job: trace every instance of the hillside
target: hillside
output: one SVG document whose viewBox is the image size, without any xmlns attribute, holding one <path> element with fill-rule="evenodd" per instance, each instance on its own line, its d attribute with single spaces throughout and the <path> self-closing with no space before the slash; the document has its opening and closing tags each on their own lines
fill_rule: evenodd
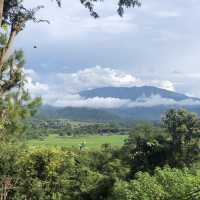
<svg viewBox="0 0 200 200">
<path fill-rule="evenodd" d="M 108 111 L 99 109 L 85 108 L 79 108 L 67 107 L 63 108 L 46 105 L 41 107 L 36 117 L 40 118 L 57 119 L 65 119 L 81 121 L 88 121 L 103 122 L 115 120 L 119 120 L 120 117 L 118 115 Z"/>
</svg>

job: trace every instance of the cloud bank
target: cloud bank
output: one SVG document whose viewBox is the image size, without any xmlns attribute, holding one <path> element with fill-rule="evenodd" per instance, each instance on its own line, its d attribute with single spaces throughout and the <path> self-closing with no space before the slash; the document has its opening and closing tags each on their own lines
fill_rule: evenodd
<svg viewBox="0 0 200 200">
<path fill-rule="evenodd" d="M 161 96 L 157 95 L 152 95 L 152 96 L 147 98 L 147 97 L 140 98 L 135 101 L 133 101 L 129 99 L 122 99 L 109 97 L 105 98 L 101 97 L 87 98 L 82 98 L 81 96 L 77 95 L 73 95 L 70 99 L 67 95 L 65 98 L 59 99 L 56 100 L 53 105 L 63 107 L 77 107 L 98 108 L 106 109 L 111 108 L 126 108 L 143 107 L 164 106 L 195 106 L 200 105 L 200 101 L 195 100 L 191 99 L 186 100 L 176 101 L 172 99 L 166 98 L 162 98 Z"/>
<path fill-rule="evenodd" d="M 42 96 L 44 103 L 56 106 L 65 107 L 80 107 L 101 108 L 140 107 L 148 107 L 160 105 L 178 105 L 182 106 L 191 105 L 200 105 L 200 101 L 195 101 L 191 99 L 188 100 L 176 101 L 172 99 L 163 98 L 158 95 L 153 95 L 149 97 L 142 96 L 135 101 L 128 99 L 122 99 L 109 97 L 107 98 L 100 97 L 88 98 L 84 98 L 79 95 L 80 91 L 102 87 L 112 86 L 115 87 L 125 87 L 140 86 L 149 85 L 154 86 L 173 91 L 175 90 L 173 83 L 168 80 L 143 80 L 130 73 L 129 73 L 111 68 L 107 68 L 99 66 L 90 68 L 86 68 L 73 73 L 64 73 L 52 74 L 53 78 L 51 83 L 49 84 L 41 81 L 43 80 L 33 69 L 29 69 L 24 72 L 27 74 L 27 82 L 26 86 L 34 96 Z"/>
</svg>

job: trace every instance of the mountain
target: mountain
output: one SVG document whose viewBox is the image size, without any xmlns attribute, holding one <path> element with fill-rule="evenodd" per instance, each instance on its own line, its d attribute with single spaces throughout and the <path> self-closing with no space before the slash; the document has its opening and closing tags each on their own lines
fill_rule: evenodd
<svg viewBox="0 0 200 200">
<path fill-rule="evenodd" d="M 107 98 L 109 97 L 121 99 L 128 99 L 132 101 L 141 101 L 139 102 L 145 101 L 140 105 L 142 106 L 123 107 L 112 109 L 107 109 L 112 113 L 119 116 L 123 119 L 142 120 L 159 120 L 162 114 L 167 110 L 171 108 L 185 108 L 200 114 L 200 99 L 192 97 L 189 97 L 183 94 L 151 86 L 144 86 L 140 87 L 106 87 L 89 90 L 80 92 L 80 95 L 85 98 L 89 98 L 100 97 Z M 161 100 L 163 98 L 167 100 L 175 102 L 175 104 L 171 103 L 172 104 L 165 104 L 158 104 L 162 102 L 160 102 L 156 105 L 150 106 L 146 106 L 148 102 L 145 102 L 146 99 L 150 98 L 155 95 L 159 96 Z M 187 105 L 187 101 L 199 101 L 199 105 Z"/>
<path fill-rule="evenodd" d="M 200 99 L 186 96 L 186 95 L 174 92 L 159 88 L 150 86 L 144 86 L 140 87 L 106 87 L 89 90 L 80 92 L 80 94 L 81 96 L 86 98 L 103 97 L 105 98 L 110 97 L 124 99 L 129 99 L 134 101 L 142 97 L 150 97 L 153 95 L 158 95 L 163 98 L 174 99 L 172 100 L 179 101 L 188 99 L 199 100 L 200 100 Z"/>
<path fill-rule="evenodd" d="M 160 119 L 162 114 L 168 109 L 173 108 L 185 108 L 194 112 L 200 115 L 200 99 L 192 97 L 189 97 L 183 94 L 178 93 L 155 87 L 149 86 L 144 86 L 142 87 L 106 87 L 89 90 L 80 92 L 80 96 L 85 99 L 89 98 L 100 97 L 106 98 L 110 97 L 120 99 L 127 99 L 132 102 L 140 102 L 135 106 L 121 106 L 114 108 L 106 108 L 98 109 L 81 107 L 77 108 L 73 107 L 67 107 L 63 108 L 50 106 L 44 106 L 41 108 L 37 117 L 46 118 L 52 118 L 54 119 L 59 118 L 75 120 L 82 121 L 87 121 L 104 122 L 116 120 L 149 120 L 154 121 Z M 159 98 L 152 104 L 148 104 L 148 99 L 152 100 L 152 96 L 158 96 Z M 163 100 L 164 98 L 164 102 L 160 102 Z"/>
</svg>

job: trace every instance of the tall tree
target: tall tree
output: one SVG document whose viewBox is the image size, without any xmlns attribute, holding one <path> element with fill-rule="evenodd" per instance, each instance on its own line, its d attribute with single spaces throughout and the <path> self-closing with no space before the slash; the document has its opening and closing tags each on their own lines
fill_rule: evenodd
<svg viewBox="0 0 200 200">
<path fill-rule="evenodd" d="M 15 39 L 18 33 L 23 30 L 27 21 L 31 20 L 36 22 L 40 21 L 36 19 L 35 14 L 42 6 L 39 6 L 33 9 L 29 9 L 24 8 L 21 0 L 4 0 L 3 9 L 3 14 L 1 18 L 0 46 L 0 128 L 1 126 L 0 136 L 1 140 L 3 138 L 12 130 L 13 133 L 18 130 L 17 126 L 19 125 L 20 120 L 34 112 L 32 107 L 41 101 L 39 99 L 31 100 L 30 96 L 25 89 L 25 80 L 24 67 L 25 61 L 22 50 L 19 50 L 12 52 L 12 46 Z M 0 7 L 2 7 L 2 3 Z"/>
<path fill-rule="evenodd" d="M 199 155 L 200 151 L 199 145 L 200 137 L 200 121 L 197 115 L 184 109 L 169 109 L 165 114 L 162 119 L 162 122 L 164 126 L 168 131 L 171 137 L 171 151 L 173 152 L 173 156 L 172 163 L 176 166 L 190 165 L 191 163 L 200 159 Z"/>
</svg>

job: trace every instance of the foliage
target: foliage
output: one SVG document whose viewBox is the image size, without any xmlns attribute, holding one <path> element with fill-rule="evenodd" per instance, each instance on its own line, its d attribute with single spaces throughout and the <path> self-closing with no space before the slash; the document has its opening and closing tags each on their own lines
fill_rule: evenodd
<svg viewBox="0 0 200 200">
<path fill-rule="evenodd" d="M 199 171 L 193 173 L 187 169 L 180 170 L 176 169 L 172 169 L 167 167 L 163 169 L 157 168 L 154 175 L 152 176 L 147 173 L 141 173 L 141 172 L 136 175 L 136 179 L 129 182 L 122 181 L 120 180 L 116 182 L 113 191 L 112 198 L 109 199 L 115 199 L 119 198 L 121 200 L 170 200 L 174 199 L 178 200 L 189 199 L 199 199 L 199 194 L 197 194 L 191 198 L 190 196 L 194 191 L 198 189 L 200 182 L 200 176 Z"/>
<path fill-rule="evenodd" d="M 1 142 L 0 149 L 0 186 L 1 184 L 0 193 L 0 197 L 2 200 L 6 200 L 8 198 L 9 194 L 17 183 L 18 182 L 18 178 L 17 171 L 18 170 L 17 161 L 23 148 L 23 146 L 16 144 L 5 142 L 7 143 Z"/>
<path fill-rule="evenodd" d="M 175 110 L 176 109 L 172 109 L 168 111 L 167 111 L 162 120 L 163 124 L 163 126 L 167 129 L 170 134 L 171 138 L 171 151 L 173 152 L 172 159 L 172 164 L 175 166 L 181 166 L 185 165 L 187 166 L 199 159 L 199 154 L 200 150 L 199 146 L 200 138 L 200 121 L 196 114 L 183 109 Z"/>
<path fill-rule="evenodd" d="M 1 130 L 0 135 L 0 139 L 4 141 L 15 138 L 12 136 L 18 136 L 25 131 L 25 126 L 22 122 L 22 120 L 33 115 L 36 111 L 36 109 L 41 102 L 41 98 L 31 99 L 29 94 L 25 87 L 25 81 L 24 67 L 25 61 L 24 56 L 22 50 L 17 50 L 11 53 L 13 42 L 17 34 L 25 27 L 25 23 L 30 20 L 35 20 L 35 12 L 40 8 L 33 10 L 27 10 L 22 6 L 21 1 L 11 0 L 13 1 L 5 1 L 4 4 L 5 4 L 4 8 L 2 26 L 2 30 L 0 33 L 0 128 Z"/>
<path fill-rule="evenodd" d="M 41 102 L 40 98 L 31 99 L 30 94 L 29 96 L 28 92 L 23 91 L 21 92 L 13 92 L 8 94 L 5 99 L 1 100 L 0 103 L 0 114 L 1 128 L 0 137 L 1 141 L 12 140 L 18 138 L 19 140 L 25 131 L 27 126 L 24 122 L 23 120 L 28 117 L 31 117 L 37 111 L 37 107 L 39 106 Z"/>
<path fill-rule="evenodd" d="M 166 164 L 168 164 L 167 161 L 170 156 L 170 145 L 168 139 L 168 134 L 164 132 L 161 128 L 153 126 L 154 125 L 148 124 L 140 124 L 131 132 L 122 149 L 122 153 L 123 155 L 122 159 L 131 166 L 131 172 L 130 177 L 134 176 L 136 172 L 141 171 L 146 171 L 151 172 L 158 166 L 163 166 Z"/>
<path fill-rule="evenodd" d="M 144 124 L 137 127 L 134 130 L 126 141 L 122 149 L 123 154 L 123 158 L 131 167 L 131 172 L 130 177 L 134 176 L 136 172 L 141 171 L 147 171 L 152 173 L 157 166 L 162 167 L 166 165 L 170 165 L 171 167 L 175 167 L 182 168 L 186 166 L 188 167 L 194 163 L 199 161 L 199 151 L 200 153 L 199 141 L 200 137 L 199 132 L 200 131 L 199 126 L 200 125 L 199 120 L 196 115 L 185 110 L 169 110 L 163 117 L 162 121 L 163 125 L 167 128 L 167 133 L 165 129 L 149 125 Z"/>
<path fill-rule="evenodd" d="M 20 180 L 19 184 L 16 189 L 16 193 L 20 193 L 20 195 L 27 199 L 33 198 L 34 199 L 53 199 L 54 195 L 59 195 L 59 192 L 63 190 L 63 188 L 67 188 L 71 187 L 72 181 L 68 180 L 71 175 L 75 169 L 75 164 L 73 155 L 69 152 L 65 152 L 57 150 L 53 150 L 43 149 L 38 148 L 29 151 L 28 153 L 24 152 L 21 157 L 17 164 L 20 166 L 19 171 L 20 176 Z M 66 181 L 62 180 L 65 176 Z"/>
<path fill-rule="evenodd" d="M 80 199 L 93 199 L 91 200 L 101 199 L 100 196 L 106 196 L 108 193 L 109 187 L 105 185 L 112 183 L 112 180 L 105 176 L 97 172 L 93 171 L 88 167 L 83 165 L 79 160 L 81 159 L 79 155 L 70 151 L 58 149 L 35 148 L 24 151 L 19 155 L 18 159 L 13 160 L 14 164 L 13 168 L 10 164 L 7 168 L 8 169 L 15 169 L 8 172 L 7 177 L 12 177 L 12 187 L 9 188 L 8 195 L 9 199 L 67 199 L 71 200 Z M 2 161 L 6 162 L 6 158 Z"/>
<path fill-rule="evenodd" d="M 200 171 L 198 167 L 189 169 L 188 168 L 180 169 L 166 167 L 162 168 L 156 168 L 153 175 L 146 172 L 138 172 L 135 176 L 135 178 L 128 181 L 126 179 L 126 174 L 130 168 L 119 161 L 118 152 L 109 145 L 105 145 L 98 151 L 85 151 L 61 149 L 54 148 L 50 149 L 42 147 L 32 148 L 10 144 L 10 145 L 0 147 L 0 181 L 4 191 L 6 191 L 7 199 L 39 199 L 88 200 L 112 200 L 116 199 L 125 200 L 166 200 L 177 199 L 177 200 L 190 199 L 199 200 L 199 194 L 200 176 Z"/>
<path fill-rule="evenodd" d="M 61 136 L 67 136 L 80 137 L 90 135 L 103 135 L 127 135 L 127 134 L 130 129 L 128 125 L 122 124 L 108 123 L 101 123 L 85 122 L 71 121 L 67 119 L 39 119 L 36 117 L 32 118 L 27 119 L 29 120 L 25 120 L 25 124 L 29 124 L 29 128 L 28 133 L 27 135 L 29 139 L 34 139 L 39 138 L 50 135 L 51 134 L 55 134 Z"/>
<path fill-rule="evenodd" d="M 123 16 L 124 12 L 125 9 L 131 7 L 139 6 L 141 5 L 141 1 L 139 0 L 118 0 L 117 4 L 118 6 L 117 13 L 121 16 Z M 89 10 L 90 15 L 95 18 L 98 18 L 99 16 L 97 12 L 96 13 L 94 6 L 95 8 L 94 3 L 98 2 L 102 2 L 105 0 L 80 0 L 80 2 L 85 8 Z M 63 1 L 59 0 L 56 0 L 56 2 L 57 2 L 59 6 L 61 6 L 61 2 Z"/>
</svg>

